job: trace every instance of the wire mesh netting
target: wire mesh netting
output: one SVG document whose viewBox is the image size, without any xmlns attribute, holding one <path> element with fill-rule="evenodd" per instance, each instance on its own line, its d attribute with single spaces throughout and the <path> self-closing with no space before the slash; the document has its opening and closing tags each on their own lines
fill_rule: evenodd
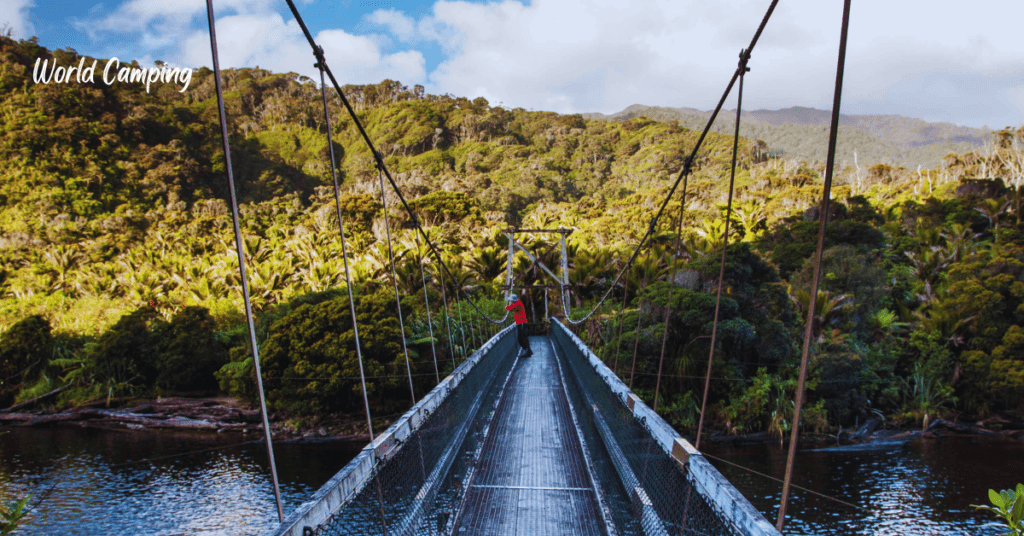
<svg viewBox="0 0 1024 536">
<path fill-rule="evenodd" d="M 739 530 L 698 491 L 684 468 L 663 450 L 645 423 L 638 419 L 597 372 L 566 330 L 558 327 L 550 331 L 561 364 L 566 370 L 566 390 L 570 401 L 577 409 L 578 425 L 591 454 L 595 476 L 599 482 L 617 533 L 621 535 L 721 535 L 742 534 Z"/>
<path fill-rule="evenodd" d="M 371 476 L 355 496 L 314 530 L 314 535 L 433 535 L 445 533 L 463 494 L 463 481 L 478 449 L 483 428 L 488 420 L 503 382 L 515 360 L 515 332 L 509 331 L 500 337 L 475 366 L 468 370 L 464 379 L 450 391 L 416 431 L 378 460 Z"/>
<path fill-rule="evenodd" d="M 569 428 L 554 427 L 577 438 L 575 458 L 584 457 L 589 478 L 578 477 L 573 483 L 538 489 L 546 493 L 583 493 L 591 479 L 598 502 L 576 512 L 599 532 L 611 535 L 732 535 L 761 533 L 743 530 L 704 494 L 692 475 L 659 445 L 658 434 L 664 435 L 667 425 L 659 422 L 653 428 L 627 406 L 621 396 L 602 374 L 612 374 L 592 362 L 590 352 L 561 325 L 551 328 L 549 336 L 558 365 L 535 367 L 539 372 L 527 376 L 522 366 L 512 373 L 518 347 L 513 329 L 501 334 L 473 366 L 464 368 L 464 379 L 448 391 L 422 424 L 386 453 L 378 452 L 376 464 L 354 496 L 314 529 L 305 529 L 304 534 L 329 535 L 420 535 L 463 534 L 468 525 L 455 526 L 467 502 L 492 511 L 500 501 L 487 501 L 485 495 L 526 487 L 520 482 L 503 482 L 491 486 L 486 471 L 508 472 L 506 456 L 484 453 L 485 441 L 503 441 L 495 435 L 521 429 L 493 423 L 500 398 L 506 413 L 538 395 L 537 382 L 549 381 L 566 389 L 550 411 L 563 413 L 560 421 L 569 422 Z M 473 472 L 483 475 L 471 484 L 487 493 L 470 500 L 467 492 Z M 544 441 L 567 448 L 576 438 L 549 438 Z M 563 533 L 573 533 L 571 519 L 562 519 Z M 570 511 L 550 514 L 571 517 Z"/>
</svg>

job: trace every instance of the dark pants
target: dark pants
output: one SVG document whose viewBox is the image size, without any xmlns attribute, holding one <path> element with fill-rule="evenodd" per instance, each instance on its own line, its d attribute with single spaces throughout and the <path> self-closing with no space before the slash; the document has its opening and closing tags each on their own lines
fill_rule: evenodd
<svg viewBox="0 0 1024 536">
<path fill-rule="evenodd" d="M 526 324 L 517 324 L 516 331 L 517 329 L 517 339 L 519 344 L 522 348 L 524 353 L 527 355 L 531 355 L 532 351 L 529 344 L 528 336 L 526 332 Z"/>
</svg>

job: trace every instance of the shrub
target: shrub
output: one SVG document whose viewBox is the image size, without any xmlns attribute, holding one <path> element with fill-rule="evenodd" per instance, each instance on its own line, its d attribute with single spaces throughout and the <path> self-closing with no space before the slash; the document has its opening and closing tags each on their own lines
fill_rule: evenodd
<svg viewBox="0 0 1024 536">
<path fill-rule="evenodd" d="M 213 390 L 217 388 L 218 382 L 214 375 L 228 360 L 227 351 L 223 344 L 217 339 L 214 319 L 205 307 L 192 306 L 184 308 L 168 322 L 157 325 L 153 334 L 158 350 L 155 366 L 158 371 L 154 384 L 159 389 L 178 391 L 203 390 Z"/>
<path fill-rule="evenodd" d="M 300 305 L 273 324 L 270 336 L 261 349 L 261 364 L 268 400 L 279 407 L 302 414 L 348 411 L 356 411 L 362 404 L 359 370 L 348 297 L 344 295 L 317 303 Z M 357 297 L 356 306 L 364 370 L 367 377 L 368 396 L 397 399 L 387 395 L 404 385 L 404 362 L 393 295 L 382 291 Z"/>
<path fill-rule="evenodd" d="M 1015 490 L 1004 490 L 998 493 L 994 490 L 989 489 L 989 497 L 994 507 L 979 505 L 969 505 L 977 509 L 982 509 L 990 511 L 1003 519 L 1009 530 L 1004 536 L 1024 536 L 1024 484 L 1018 484 Z"/>
<path fill-rule="evenodd" d="M 49 320 L 39 315 L 32 315 L 14 324 L 0 339 L 0 406 L 6 407 L 10 405 L 22 384 L 33 381 L 48 363 L 53 347 L 53 340 Z"/>
<path fill-rule="evenodd" d="M 256 399 L 256 383 L 252 356 L 247 345 L 231 348 L 229 352 L 230 360 L 214 373 L 220 390 L 232 396 L 238 397 L 251 402 Z"/>
<path fill-rule="evenodd" d="M 116 391 L 122 391 L 135 387 L 152 385 L 158 374 L 156 355 L 159 349 L 151 331 L 162 322 L 156 310 L 147 305 L 124 316 L 118 321 L 94 343 L 86 346 L 91 358 L 89 366 L 96 381 L 105 384 L 108 397 L 114 395 Z"/>
</svg>

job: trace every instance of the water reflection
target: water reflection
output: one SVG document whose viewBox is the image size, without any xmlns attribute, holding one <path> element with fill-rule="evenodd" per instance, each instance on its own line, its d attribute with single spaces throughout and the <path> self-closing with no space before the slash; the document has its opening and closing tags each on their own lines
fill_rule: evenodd
<svg viewBox="0 0 1024 536">
<path fill-rule="evenodd" d="M 1006 489 L 1024 481 L 1024 476 L 1016 462 L 1024 455 L 1024 443 L 951 437 L 944 439 L 878 446 L 867 448 L 802 450 L 797 453 L 792 483 L 859 506 L 855 509 L 797 489 L 791 490 L 784 533 L 788 535 L 842 535 L 857 534 L 913 536 L 936 535 L 995 536 L 1003 533 L 992 514 L 974 510 L 969 504 L 988 504 L 987 493 L 989 488 Z M 710 458 L 711 463 L 731 482 L 774 524 L 781 498 L 781 484 Z M 705 446 L 709 454 L 781 479 L 785 472 L 786 452 L 776 444 L 745 447 Z"/>
<path fill-rule="evenodd" d="M 239 536 L 262 533 L 276 526 L 277 517 L 263 442 L 125 466 L 132 461 L 236 444 L 244 440 L 238 436 L 140 431 L 122 432 L 81 429 L 10 429 L 0 437 L 0 501 L 30 493 L 38 495 L 56 484 L 54 491 L 30 516 L 19 534 L 104 536 L 181 535 Z M 804 450 L 798 453 L 793 483 L 857 505 L 858 510 L 799 490 L 791 492 L 785 535 L 966 535 L 995 536 L 1003 533 L 990 514 L 969 508 L 969 504 L 987 504 L 987 489 L 1007 489 L 1024 480 L 1019 464 L 1024 448 L 1021 442 L 999 442 L 966 437 L 858 449 Z M 286 514 L 296 508 L 360 451 L 362 444 L 275 444 Z M 781 494 L 781 484 L 712 459 L 712 463 L 774 524 Z M 731 448 L 712 445 L 704 446 L 708 453 L 781 479 L 785 469 L 786 451 L 774 445 Z"/>
<path fill-rule="evenodd" d="M 82 429 L 12 429 L 0 438 L 0 494 L 5 501 L 31 492 L 35 497 L 56 486 L 22 526 L 20 534 L 47 535 L 161 535 L 193 534 L 227 536 L 258 534 L 277 526 L 277 515 L 264 442 L 236 446 L 252 436 L 140 431 L 123 432 Z M 362 445 L 335 442 L 316 444 L 275 444 L 275 453 L 286 514 L 293 510 L 357 454 Z M 224 446 L 231 448 L 134 464 L 128 462 Z"/>
</svg>

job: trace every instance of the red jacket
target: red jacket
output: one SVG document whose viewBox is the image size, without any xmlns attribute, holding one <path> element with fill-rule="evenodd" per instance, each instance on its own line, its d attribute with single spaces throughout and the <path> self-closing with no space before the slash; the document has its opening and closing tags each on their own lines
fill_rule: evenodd
<svg viewBox="0 0 1024 536">
<path fill-rule="evenodd" d="M 527 323 L 527 320 L 524 306 L 521 300 L 517 300 L 516 302 L 512 304 L 505 307 L 505 309 L 514 312 L 514 318 L 517 325 Z"/>
</svg>

